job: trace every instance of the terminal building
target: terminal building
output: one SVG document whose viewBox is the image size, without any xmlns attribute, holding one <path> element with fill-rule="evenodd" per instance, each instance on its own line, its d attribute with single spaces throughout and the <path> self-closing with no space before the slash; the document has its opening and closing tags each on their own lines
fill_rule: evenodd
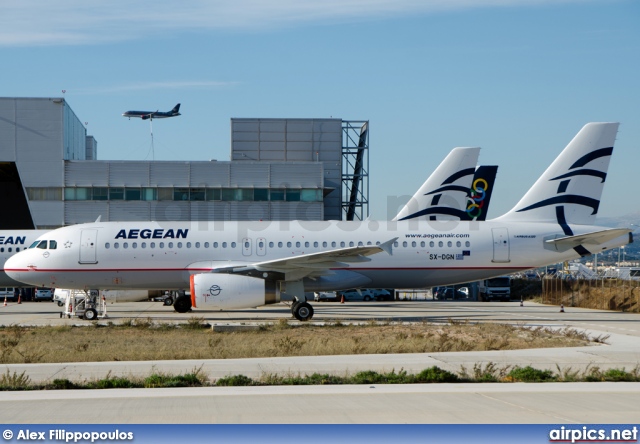
<svg viewBox="0 0 640 444">
<path fill-rule="evenodd" d="M 367 121 L 345 121 L 341 119 L 290 119 L 232 118 L 230 161 L 132 161 L 98 160 L 98 144 L 63 98 L 0 98 L 0 201 L 7 216 L 0 219 L 0 229 L 56 228 L 61 226 L 94 221 L 100 216 L 102 221 L 235 220 L 348 220 L 365 219 L 368 215 L 368 165 L 369 127 Z"/>
</svg>

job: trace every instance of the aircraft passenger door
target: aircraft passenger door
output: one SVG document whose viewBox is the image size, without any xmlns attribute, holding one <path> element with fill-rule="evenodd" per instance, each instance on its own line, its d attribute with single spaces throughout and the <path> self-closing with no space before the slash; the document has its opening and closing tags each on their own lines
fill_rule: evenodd
<svg viewBox="0 0 640 444">
<path fill-rule="evenodd" d="M 508 232 L 508 228 L 492 228 L 493 242 L 493 258 L 492 262 L 510 262 L 510 252 Z"/>
<path fill-rule="evenodd" d="M 79 256 L 79 263 L 94 264 L 98 262 L 96 253 L 97 245 L 97 230 L 93 229 L 85 229 L 81 231 L 80 249 Z"/>
<path fill-rule="evenodd" d="M 251 256 L 252 254 L 252 243 L 250 238 L 243 238 L 242 241 L 242 246 L 243 256 Z"/>
<path fill-rule="evenodd" d="M 256 250 L 256 254 L 259 256 L 265 256 L 266 254 L 266 239 L 264 238 L 257 238 Z"/>
</svg>

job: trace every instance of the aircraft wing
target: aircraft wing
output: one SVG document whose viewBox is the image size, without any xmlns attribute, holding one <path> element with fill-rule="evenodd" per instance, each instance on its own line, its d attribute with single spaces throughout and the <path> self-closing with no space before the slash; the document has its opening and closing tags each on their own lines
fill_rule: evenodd
<svg viewBox="0 0 640 444">
<path fill-rule="evenodd" d="M 545 244 L 558 251 L 564 251 L 581 245 L 596 246 L 603 244 L 618 237 L 632 232 L 632 230 L 624 228 L 620 228 L 616 229 L 608 229 L 584 234 L 562 237 L 554 239 L 546 240 Z"/>
<path fill-rule="evenodd" d="M 284 273 L 287 281 L 298 280 L 307 277 L 314 277 L 329 274 L 330 268 L 341 267 L 348 263 L 367 262 L 371 260 L 368 256 L 382 252 L 392 253 L 392 245 L 398 238 L 394 238 L 379 245 L 349 247 L 279 259 L 238 266 L 229 266 L 214 268 L 211 272 L 244 273 L 253 271 L 274 272 Z"/>
</svg>

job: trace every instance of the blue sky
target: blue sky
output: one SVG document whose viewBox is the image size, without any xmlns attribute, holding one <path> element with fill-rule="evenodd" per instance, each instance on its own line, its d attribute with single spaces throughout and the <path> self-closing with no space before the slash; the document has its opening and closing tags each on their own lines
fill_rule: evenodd
<svg viewBox="0 0 640 444">
<path fill-rule="evenodd" d="M 168 110 L 180 101 L 182 117 L 153 121 L 155 160 L 229 160 L 231 117 L 297 118 L 335 118 L 370 121 L 370 201 L 372 218 L 387 219 L 397 212 L 386 203 L 413 193 L 454 146 L 482 146 L 480 162 L 500 165 L 489 217 L 496 217 L 511 208 L 584 124 L 591 121 L 621 121 L 621 125 L 599 212 L 600 216 L 617 216 L 639 211 L 635 181 L 640 161 L 640 2 L 633 0 L 285 0 L 185 1 L 111 0 L 98 3 L 75 0 L 4 0 L 0 6 L 1 97 L 54 97 L 62 95 L 98 142 L 99 159 L 150 160 L 149 123 L 120 116 L 128 109 Z"/>
</svg>

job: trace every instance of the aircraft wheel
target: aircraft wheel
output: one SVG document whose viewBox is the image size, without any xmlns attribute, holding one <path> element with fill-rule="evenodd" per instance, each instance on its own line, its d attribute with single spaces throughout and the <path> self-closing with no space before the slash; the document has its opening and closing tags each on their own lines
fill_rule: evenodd
<svg viewBox="0 0 640 444">
<path fill-rule="evenodd" d="M 192 306 L 190 298 L 186 296 L 180 296 L 174 301 L 173 306 L 175 311 L 179 313 L 185 313 L 191 310 Z"/>
<path fill-rule="evenodd" d="M 95 309 L 91 308 L 90 308 L 86 310 L 84 314 L 84 319 L 90 321 L 96 320 L 97 318 L 97 312 Z"/>
<path fill-rule="evenodd" d="M 313 316 L 314 312 L 313 307 L 309 303 L 305 302 L 301 302 L 296 304 L 292 308 L 294 317 L 300 321 L 306 321 L 310 320 Z"/>
<path fill-rule="evenodd" d="M 163 302 L 164 307 L 165 306 L 169 306 L 173 305 L 173 299 L 171 298 L 165 298 Z"/>
<path fill-rule="evenodd" d="M 64 302 L 60 301 L 57 302 L 57 303 L 59 307 L 62 307 L 64 304 Z"/>
<path fill-rule="evenodd" d="M 292 305 L 291 306 L 291 314 L 295 316 L 296 309 L 297 305 L 301 303 L 300 301 L 294 301 Z"/>
</svg>

